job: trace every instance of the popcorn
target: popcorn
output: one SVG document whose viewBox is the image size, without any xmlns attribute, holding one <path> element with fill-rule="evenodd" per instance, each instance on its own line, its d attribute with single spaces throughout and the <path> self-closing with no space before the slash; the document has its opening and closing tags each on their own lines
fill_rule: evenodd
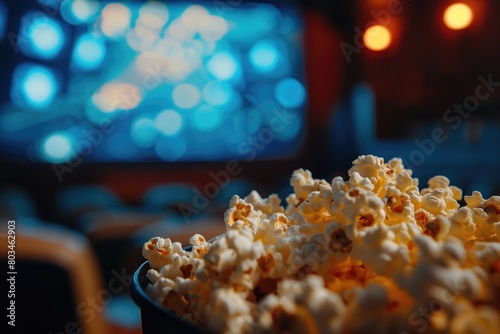
<svg viewBox="0 0 500 334">
<path fill-rule="evenodd" d="M 343 254 L 347 254 L 351 252 L 352 248 L 352 241 L 347 237 L 344 224 L 334 222 L 328 226 L 325 232 L 327 238 L 328 246 L 327 248 L 330 252 L 335 253 L 339 252 Z"/>
<path fill-rule="evenodd" d="M 348 175 L 351 176 L 356 172 L 361 176 L 365 178 L 368 178 L 373 185 L 373 192 L 378 195 L 385 196 L 384 192 L 385 190 L 384 185 L 391 181 L 394 177 L 394 169 L 390 168 L 389 166 L 385 165 L 383 159 L 370 155 L 358 157 L 353 163 L 353 167 L 348 171 Z"/>
<path fill-rule="evenodd" d="M 161 304 L 163 304 L 163 301 L 168 293 L 170 291 L 174 288 L 175 284 L 173 280 L 160 276 L 159 273 L 151 269 L 148 273 L 148 277 L 153 284 L 148 286 L 146 289 L 146 291 L 153 299 L 157 301 Z"/>
<path fill-rule="evenodd" d="M 149 262 L 147 293 L 161 305 L 193 323 L 217 333 L 385 333 L 390 332 L 489 333 L 500 332 L 500 195 L 485 199 L 478 191 L 464 197 L 467 206 L 459 207 L 463 192 L 442 175 L 428 179 L 428 187 L 418 190 L 419 180 L 412 177 L 412 171 L 405 169 L 400 159 L 392 159 L 386 163 L 382 158 L 366 155 L 355 160 L 346 180 L 336 176 L 331 182 L 313 178 L 309 170 L 297 169 L 290 178 L 293 191 L 286 199 L 286 207 L 281 205 L 281 200 L 275 193 L 264 199 L 255 190 L 243 198 L 234 195 L 224 216 L 227 232 L 210 242 L 198 233 L 189 239 L 191 249 L 185 251 L 181 245 L 166 238 L 157 237 L 144 244 L 143 255 Z"/>
<path fill-rule="evenodd" d="M 244 226 L 248 226 L 252 228 L 254 234 L 258 228 L 259 223 L 262 217 L 262 212 L 254 209 L 253 205 L 240 198 L 236 195 L 234 195 L 230 202 L 230 208 L 225 212 L 224 219 L 227 229 L 240 229 Z"/>
<path fill-rule="evenodd" d="M 413 239 L 416 235 L 421 234 L 421 229 L 414 222 L 410 221 L 411 222 L 405 222 L 389 226 L 389 230 L 393 231 L 394 238 L 394 242 L 395 242 L 401 245 L 404 244 L 410 249 L 414 246 Z"/>
<path fill-rule="evenodd" d="M 395 224 L 403 223 L 408 222 L 415 222 L 414 211 L 414 206 L 409 195 L 401 191 L 395 187 L 388 187 L 385 200 L 386 206 L 386 216 L 388 222 Z"/>
<path fill-rule="evenodd" d="M 491 307 L 480 306 L 477 308 L 471 307 L 467 310 L 454 317 L 450 324 L 450 332 L 459 334 L 474 333 L 497 333 L 500 326 L 500 320 L 498 316 L 498 311 Z"/>
<path fill-rule="evenodd" d="M 360 233 L 363 234 L 364 229 L 376 226 L 382 223 L 386 217 L 386 213 L 384 209 L 384 202 L 371 191 L 368 191 L 362 188 L 354 187 L 346 191 L 341 191 L 336 194 L 332 206 L 332 211 L 342 213 L 342 217 L 338 221 L 347 225 L 346 229 L 347 237 L 352 240 L 358 237 Z M 336 218 L 337 215 L 332 215 Z"/>
<path fill-rule="evenodd" d="M 212 295 L 208 306 L 206 312 L 207 325 L 214 333 L 224 333 L 228 332 L 233 333 L 243 333 L 250 327 L 253 322 L 252 315 L 252 310 L 255 306 L 246 301 L 241 295 L 231 289 L 216 289 Z"/>
<path fill-rule="evenodd" d="M 318 181 L 313 179 L 310 171 L 302 169 L 299 169 L 295 171 L 294 170 L 290 183 L 294 190 L 295 195 L 299 202 L 303 201 L 308 197 L 309 193 L 313 191 L 318 190 L 317 187 Z"/>
<path fill-rule="evenodd" d="M 279 213 L 274 213 L 268 220 L 267 218 L 262 220 L 259 228 L 256 234 L 255 239 L 260 240 L 265 244 L 275 244 L 279 238 L 283 238 L 285 235 L 290 223 L 286 215 Z"/>
<path fill-rule="evenodd" d="M 473 214 L 472 210 L 468 207 L 460 207 L 450 218 L 451 222 L 450 229 L 450 234 L 454 236 L 459 238 L 464 241 L 468 240 L 473 239 L 475 234 L 476 228 L 473 218 Z"/>
<path fill-rule="evenodd" d="M 314 275 L 309 275 L 304 280 L 299 282 L 290 280 L 284 280 L 278 286 L 277 296 L 271 294 L 264 299 L 261 304 L 258 322 L 254 332 L 258 333 L 336 333 L 341 331 L 342 324 L 345 307 L 340 296 L 330 291 L 324 287 L 324 282 L 322 277 Z"/>
<path fill-rule="evenodd" d="M 359 259 L 365 264 L 379 274 L 389 276 L 395 275 L 398 272 L 404 270 L 409 263 L 410 259 L 407 247 L 399 244 L 394 241 L 395 235 L 387 226 L 381 226 L 370 230 L 360 239 L 354 243 L 353 252 L 353 257 Z"/>
<path fill-rule="evenodd" d="M 434 215 L 442 214 L 443 215 L 447 215 L 446 211 L 447 207 L 447 204 L 445 199 L 446 191 L 440 188 L 436 189 L 433 189 L 429 191 L 424 193 L 422 197 L 421 208 Z"/>
<path fill-rule="evenodd" d="M 203 236 L 199 234 L 195 234 L 190 238 L 189 243 L 193 246 L 191 252 L 192 258 L 197 258 L 202 259 L 207 252 L 208 254 L 208 251 L 211 245 L 209 242 L 207 242 Z"/>
<path fill-rule="evenodd" d="M 418 209 L 414 211 L 414 215 L 417 225 L 423 229 L 427 224 L 427 223 L 435 220 L 435 216 L 430 213 L 424 209 L 418 208 L 420 209 Z"/>
<path fill-rule="evenodd" d="M 476 231 L 475 236 L 479 238 L 487 238 L 495 234 L 499 229 L 498 223 L 500 220 L 500 196 L 492 196 L 486 201 L 478 191 L 474 191 L 472 196 L 464 196 L 468 207 L 472 208 L 473 212 L 473 218 L 476 225 Z"/>
<path fill-rule="evenodd" d="M 428 235 L 437 240 L 444 240 L 445 238 L 448 234 L 449 233 L 451 224 L 449 220 L 441 215 L 438 215 L 434 220 L 427 223 L 424 227 L 423 234 Z"/>
<path fill-rule="evenodd" d="M 158 269 L 168 264 L 173 263 L 175 256 L 185 256 L 186 252 L 182 249 L 182 245 L 177 242 L 172 243 L 172 242 L 169 238 L 165 239 L 159 237 L 155 237 L 148 242 L 144 244 L 142 254 L 149 262 L 151 268 Z"/>
<path fill-rule="evenodd" d="M 398 317 L 395 317 L 394 310 L 397 306 L 397 301 L 390 298 L 390 293 L 387 288 L 377 283 L 370 283 L 364 289 L 358 288 L 353 289 L 350 303 L 346 311 L 346 318 L 342 329 L 342 333 L 386 333 L 397 332 L 396 330 Z"/>
<path fill-rule="evenodd" d="M 280 205 L 282 200 L 275 194 L 270 195 L 267 199 L 263 199 L 258 192 L 254 190 L 249 195 L 244 198 L 244 201 L 253 205 L 256 210 L 260 210 L 264 215 L 264 217 L 270 216 L 278 212 L 284 212 L 284 208 Z"/>
<path fill-rule="evenodd" d="M 281 252 L 279 251 L 277 247 L 271 245 L 266 248 L 266 253 L 257 260 L 258 267 L 261 273 L 261 278 L 265 278 L 278 279 L 286 275 L 287 268 L 286 263 Z"/>
<path fill-rule="evenodd" d="M 443 176 L 435 176 L 428 181 L 429 187 L 421 190 L 422 200 L 421 207 L 435 215 L 440 214 L 446 216 L 459 208 L 459 203 L 456 201 L 461 199 L 462 193 L 460 189 L 453 186 L 449 186 L 449 180 Z"/>
<path fill-rule="evenodd" d="M 411 173 L 405 172 L 399 173 L 396 177 L 396 188 L 405 193 L 409 196 L 411 201 L 415 208 L 420 207 L 421 199 L 420 192 L 418 188 L 418 179 L 411 178 Z"/>
<path fill-rule="evenodd" d="M 415 300 L 421 304 L 428 305 L 432 299 L 440 300 L 444 298 L 448 299 L 450 296 L 459 295 L 467 298 L 472 301 L 482 301 L 487 299 L 487 279 L 484 272 L 481 268 L 473 266 L 467 267 L 461 267 L 465 257 L 465 250 L 462 243 L 457 239 L 451 238 L 441 244 L 427 236 L 423 236 L 419 235 L 414 238 L 420 252 L 420 255 L 414 268 L 409 274 L 398 277 L 398 281 L 399 285 L 406 289 Z"/>
</svg>

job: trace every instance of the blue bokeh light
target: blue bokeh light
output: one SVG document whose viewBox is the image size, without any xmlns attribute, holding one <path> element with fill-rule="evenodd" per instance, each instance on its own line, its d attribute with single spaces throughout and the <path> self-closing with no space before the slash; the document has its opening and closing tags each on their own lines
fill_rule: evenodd
<svg viewBox="0 0 500 334">
<path fill-rule="evenodd" d="M 210 73 L 217 79 L 222 81 L 231 79 L 235 77 L 239 69 L 239 65 L 235 58 L 230 52 L 221 51 L 214 54 L 207 64 L 207 68 Z"/>
<path fill-rule="evenodd" d="M 157 130 L 156 130 L 154 121 L 152 119 L 145 117 L 137 117 L 133 122 L 131 128 L 131 135 L 133 140 L 138 146 L 147 147 L 152 146 L 158 134 Z"/>
<path fill-rule="evenodd" d="M 274 71 L 280 59 L 280 55 L 275 43 L 270 40 L 263 40 L 265 41 L 260 41 L 254 44 L 250 51 L 249 57 L 251 62 L 255 69 L 261 72 L 265 73 Z"/>
<path fill-rule="evenodd" d="M 194 127 L 198 130 L 203 132 L 207 132 L 212 131 L 219 127 L 222 119 L 222 113 L 221 109 L 217 108 L 213 108 L 209 106 L 203 106 L 193 111 L 191 117 L 191 121 Z"/>
<path fill-rule="evenodd" d="M 105 45 L 102 39 L 94 37 L 92 34 L 85 34 L 80 37 L 76 43 L 73 53 L 72 60 L 74 66 L 79 69 L 86 70 L 94 70 L 100 66 L 105 56 L 106 52 Z"/>
<path fill-rule="evenodd" d="M 26 101 L 33 107 L 37 108 L 41 107 L 43 108 L 48 106 L 52 101 L 55 95 L 56 87 L 55 79 L 51 72 L 47 71 L 40 67 L 39 69 L 34 69 L 25 77 L 23 85 L 24 93 L 26 97 Z"/>
<path fill-rule="evenodd" d="M 137 328 L 141 326 L 141 313 L 139 308 L 129 296 L 123 294 L 114 296 L 110 303 L 106 307 L 104 310 L 105 318 L 112 323 L 116 323 L 125 328 L 131 330 Z"/>
<path fill-rule="evenodd" d="M 100 6 L 98 1 L 90 0 L 65 0 L 61 5 L 60 12 L 61 10 L 61 15 L 65 21 L 71 24 L 75 25 L 91 21 L 98 11 Z"/>
<path fill-rule="evenodd" d="M 26 64 L 20 64 L 15 70 L 13 76 L 13 82 L 11 88 L 11 98 L 13 102 L 19 106 L 27 106 L 36 109 L 45 109 L 51 105 L 59 89 L 59 85 L 53 72 L 45 66 Z"/>
<path fill-rule="evenodd" d="M 204 87 L 202 93 L 204 100 L 208 103 L 213 106 L 224 106 L 230 103 L 234 96 L 234 91 L 231 85 L 225 82 L 218 82 L 212 81 L 214 82 L 208 82 Z"/>
<path fill-rule="evenodd" d="M 44 59 L 52 59 L 59 55 L 65 43 L 65 36 L 61 24 L 56 20 L 49 17 L 44 12 L 28 12 L 21 20 L 20 32 L 17 43 L 21 51 L 25 54 L 32 57 Z"/>
<path fill-rule="evenodd" d="M 306 96 L 306 92 L 304 86 L 300 82 L 295 79 L 291 78 L 287 78 L 282 80 L 276 85 L 275 90 L 275 96 L 278 102 L 285 107 L 292 108 L 296 108 L 301 106 L 305 102 Z"/>
<path fill-rule="evenodd" d="M 64 163 L 70 161 L 76 152 L 75 147 L 75 141 L 73 137 L 68 133 L 63 131 L 59 131 L 48 135 L 43 140 L 40 147 L 40 155 L 43 160 L 50 163 Z"/>
<path fill-rule="evenodd" d="M 173 110 L 165 110 L 157 115 L 154 121 L 154 125 L 157 130 L 166 136 L 174 136 L 180 133 L 183 127 L 183 119 L 181 115 L 177 112 Z"/>
<path fill-rule="evenodd" d="M 183 84 L 178 85 L 173 89 L 172 94 L 172 99 L 175 105 L 180 108 L 185 109 L 190 109 L 196 107 L 199 103 L 201 98 L 201 94 L 199 89 L 195 86 L 191 84 L 187 84 L 183 83 Z"/>
<path fill-rule="evenodd" d="M 37 158 L 37 154 L 45 161 L 61 159 L 50 147 L 63 146 L 64 140 L 57 136 L 50 140 L 46 151 L 42 144 L 47 132 L 40 133 L 39 129 L 62 129 L 68 126 L 58 115 L 67 111 L 63 107 L 68 103 L 82 108 L 72 108 L 68 117 L 80 127 L 97 126 L 104 122 L 113 122 L 113 132 L 107 135 L 90 159 L 94 161 L 140 161 L 152 159 L 171 161 L 212 160 L 241 157 L 238 145 L 250 134 L 254 134 L 269 124 L 269 109 L 261 106 L 268 101 L 278 108 L 289 108 L 299 116 L 286 132 L 277 135 L 280 149 L 287 152 L 295 151 L 296 135 L 303 128 L 306 94 L 301 75 L 303 71 L 300 40 L 301 20 L 292 6 L 284 5 L 245 3 L 222 13 L 213 3 L 196 4 L 177 1 L 167 4 L 168 16 L 159 17 L 155 11 L 144 12 L 142 2 L 111 2 L 128 12 L 127 26 L 119 40 L 109 32 L 123 20 L 107 1 L 89 0 L 34 0 L 46 5 L 59 7 L 59 17 L 34 9 L 20 17 L 17 43 L 22 54 L 43 63 L 18 66 L 12 75 L 11 100 L 15 110 L 39 109 L 41 118 L 33 117 L 33 124 L 41 125 L 32 134 L 30 145 L 37 143 L 34 153 L 21 152 L 27 159 Z M 4 0 L 0 0 L 0 34 L 8 13 L 1 12 Z M 298 22 L 283 33 L 283 22 L 287 19 Z M 277 150 L 272 144 L 256 157 L 266 156 Z M 6 122 L 2 117 L 0 126 L 25 123 L 17 120 Z M 11 136 L 28 148 L 27 139 Z M 129 34 L 140 42 L 137 48 L 133 47 Z M 183 16 L 189 8 L 196 9 L 190 17 Z M 79 133 L 75 131 L 71 135 L 78 141 Z M 37 114 L 28 112 L 26 118 Z"/>
</svg>

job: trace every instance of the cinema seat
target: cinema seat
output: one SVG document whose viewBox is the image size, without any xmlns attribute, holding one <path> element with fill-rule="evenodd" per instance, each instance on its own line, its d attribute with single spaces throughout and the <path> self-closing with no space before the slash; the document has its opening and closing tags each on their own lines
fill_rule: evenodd
<svg viewBox="0 0 500 334">
<path fill-rule="evenodd" d="M 81 216 L 75 224 L 75 227 L 85 235 L 91 243 L 99 262 L 104 281 L 107 282 L 113 278 L 112 271 L 119 271 L 126 266 L 129 247 L 132 236 L 139 230 L 151 224 L 164 219 L 164 215 L 160 214 L 140 212 L 127 210 L 115 211 L 98 211 L 90 212 Z M 132 274 L 135 268 L 130 268 Z"/>
<path fill-rule="evenodd" d="M 20 333 L 50 333 L 57 334 L 61 333 L 104 334 L 109 333 L 108 326 L 104 319 L 102 311 L 106 305 L 107 291 L 103 287 L 98 266 L 93 252 L 85 237 L 66 228 L 49 224 L 36 224 L 24 225 L 22 220 L 17 220 L 15 232 L 15 271 L 17 272 L 15 284 L 16 331 Z M 7 226 L 3 226 L 0 236 L 0 243 L 2 247 L 1 257 L 2 267 L 7 269 L 7 247 L 8 241 Z"/>
<path fill-rule="evenodd" d="M 143 207 L 145 211 L 154 212 L 175 213 L 179 211 L 178 206 L 180 204 L 192 203 L 194 195 L 193 187 L 187 184 L 177 183 L 171 183 L 169 184 L 160 184 L 149 189 L 143 197 Z"/>
<path fill-rule="evenodd" d="M 23 189 L 19 187 L 0 187 L 0 217 L 33 217 L 37 214 L 34 203 L 27 192 Z"/>
<path fill-rule="evenodd" d="M 121 200 L 106 188 L 98 185 L 77 185 L 64 188 L 55 196 L 55 205 L 54 210 L 61 223 L 68 226 L 73 227 L 78 219 L 86 213 L 105 210 L 123 210 L 125 207 Z"/>
</svg>

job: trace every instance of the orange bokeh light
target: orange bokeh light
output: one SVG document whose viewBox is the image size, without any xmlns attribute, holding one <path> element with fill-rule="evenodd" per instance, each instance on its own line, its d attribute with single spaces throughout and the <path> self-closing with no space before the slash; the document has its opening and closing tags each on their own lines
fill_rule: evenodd
<svg viewBox="0 0 500 334">
<path fill-rule="evenodd" d="M 472 23 L 473 17 L 473 12 L 471 8 L 465 4 L 461 3 L 456 3 L 446 8 L 443 17 L 444 22 L 447 27 L 453 30 L 459 30 L 463 29 L 467 27 Z"/>
<path fill-rule="evenodd" d="M 381 25 L 375 25 L 370 27 L 364 32 L 363 39 L 364 45 L 369 49 L 375 51 L 380 51 L 388 48 L 392 41 L 392 35 L 390 31 L 385 27 Z"/>
</svg>

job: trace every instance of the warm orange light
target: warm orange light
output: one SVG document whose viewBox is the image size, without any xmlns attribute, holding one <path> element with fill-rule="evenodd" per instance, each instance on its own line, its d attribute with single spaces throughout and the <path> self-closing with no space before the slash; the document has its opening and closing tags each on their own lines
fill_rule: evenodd
<svg viewBox="0 0 500 334">
<path fill-rule="evenodd" d="M 459 30 L 468 27 L 471 23 L 473 18 L 473 14 L 472 9 L 468 6 L 462 3 L 456 3 L 449 6 L 445 11 L 443 17 L 444 22 L 448 28 L 455 30 Z"/>
<path fill-rule="evenodd" d="M 385 27 L 381 25 L 375 25 L 368 28 L 365 32 L 363 36 L 363 41 L 366 47 L 371 50 L 376 51 L 380 51 L 386 49 L 391 43 L 392 39 L 391 32 Z"/>
</svg>

